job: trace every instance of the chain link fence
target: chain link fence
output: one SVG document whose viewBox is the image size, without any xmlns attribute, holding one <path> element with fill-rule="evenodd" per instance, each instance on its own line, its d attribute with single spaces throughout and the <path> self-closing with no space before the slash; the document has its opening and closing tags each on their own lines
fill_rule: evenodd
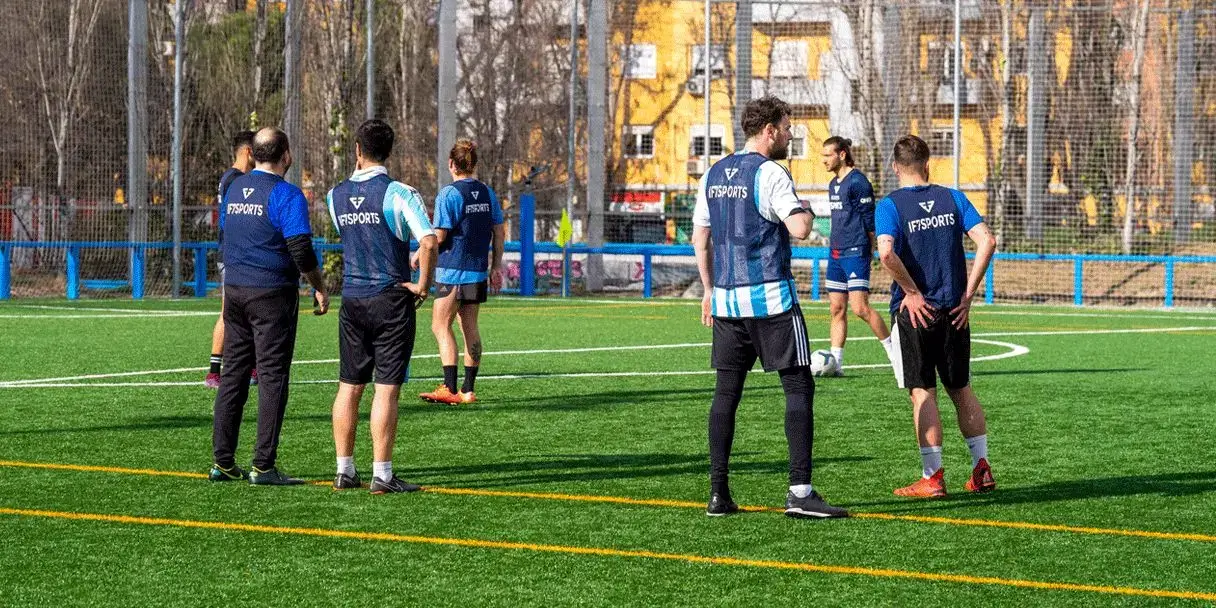
<svg viewBox="0 0 1216 608">
<path fill-rule="evenodd" d="M 746 100 L 771 93 L 792 104 L 795 139 L 787 165 L 802 197 L 821 209 L 830 177 L 820 161 L 821 142 L 832 134 L 853 139 L 858 165 L 881 194 L 897 188 L 888 158 L 895 138 L 915 132 L 931 144 L 931 180 L 964 190 L 998 233 L 1001 254 L 989 287 L 993 301 L 1083 303 L 1211 305 L 1216 298 L 1216 220 L 1210 183 L 1216 173 L 1216 10 L 1204 3 L 1092 0 L 1067 3 L 972 0 L 945 2 L 884 0 L 767 2 L 711 1 L 706 44 L 706 3 L 692 0 L 481 0 L 454 5 L 455 55 L 439 53 L 444 11 L 432 0 L 185 0 L 180 234 L 186 243 L 215 240 L 215 182 L 231 161 L 230 138 L 241 129 L 286 124 L 298 167 L 293 174 L 312 202 L 316 236 L 337 240 L 324 209 L 324 193 L 354 169 L 352 133 L 369 112 L 390 122 L 399 134 L 389 171 L 433 199 L 447 167 L 437 167 L 444 124 L 479 143 L 481 178 L 496 189 L 506 211 L 511 238 L 518 237 L 518 198 L 527 191 L 536 196 L 538 242 L 556 237 L 562 208 L 572 201 L 574 232 L 579 243 L 687 244 L 696 182 L 712 161 L 743 147 L 737 117 Z M 49 0 L 0 5 L 0 95 L 10 118 L 0 125 L 0 242 L 10 243 L 11 297 L 62 296 L 73 256 L 85 297 L 131 297 L 134 256 L 129 249 L 79 247 L 94 242 L 169 242 L 173 231 L 174 3 L 142 0 Z M 640 291 L 649 266 L 655 294 L 693 294 L 697 288 L 692 256 L 577 255 L 572 269 L 575 291 Z M 144 295 L 173 293 L 171 249 L 143 251 Z M 206 281 L 215 282 L 215 251 L 196 258 L 191 249 L 181 259 L 181 277 L 190 283 L 200 262 Z M 561 255 L 542 254 L 536 262 L 542 290 L 561 280 Z M 443 70 L 454 75 L 456 95 L 442 106 L 438 101 Z M 129 162 L 132 132 L 147 139 L 143 162 Z M 820 219 L 805 246 L 823 247 L 831 225 Z M 799 262 L 800 285 L 809 290 L 816 272 L 809 261 Z M 508 255 L 507 287 L 518 287 L 518 256 Z M 130 23 L 146 24 L 146 45 L 132 44 Z M 603 134 L 588 130 L 598 108 L 603 110 Z M 326 253 L 326 269 L 338 271 L 341 253 Z M 888 279 L 876 265 L 875 291 L 882 294 Z M 956 63 L 955 24 L 962 45 Z"/>
</svg>

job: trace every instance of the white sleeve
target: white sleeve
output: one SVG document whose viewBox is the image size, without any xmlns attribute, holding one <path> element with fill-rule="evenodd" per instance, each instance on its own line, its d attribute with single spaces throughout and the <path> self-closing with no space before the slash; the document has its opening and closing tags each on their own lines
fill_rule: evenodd
<svg viewBox="0 0 1216 608">
<path fill-rule="evenodd" d="M 693 217 L 693 225 L 700 227 L 710 227 L 710 214 L 707 201 L 706 188 L 708 171 L 700 179 L 696 195 Z"/>
<path fill-rule="evenodd" d="M 762 216 L 775 223 L 781 223 L 795 211 L 803 208 L 796 192 L 793 180 L 783 167 L 775 162 L 770 161 L 765 163 L 758 169 L 759 173 L 757 181 L 760 189 L 760 198 L 759 211 Z"/>
<path fill-rule="evenodd" d="M 386 194 L 385 215 L 394 234 L 402 241 L 409 241 L 409 237 L 406 233 L 406 227 L 415 240 L 420 240 L 424 237 L 433 234 L 432 226 L 426 215 L 421 197 L 415 189 L 399 182 L 393 182 Z"/>
</svg>

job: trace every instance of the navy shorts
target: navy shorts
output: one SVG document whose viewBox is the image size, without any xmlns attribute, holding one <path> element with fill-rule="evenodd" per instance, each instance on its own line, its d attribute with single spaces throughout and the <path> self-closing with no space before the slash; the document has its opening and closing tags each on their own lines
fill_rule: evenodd
<svg viewBox="0 0 1216 608">
<path fill-rule="evenodd" d="M 871 264 L 871 256 L 867 254 L 848 257 L 837 257 L 839 250 L 834 250 L 828 260 L 825 284 L 828 292 L 837 292 L 841 293 L 855 291 L 869 292 L 870 288 Z"/>
</svg>

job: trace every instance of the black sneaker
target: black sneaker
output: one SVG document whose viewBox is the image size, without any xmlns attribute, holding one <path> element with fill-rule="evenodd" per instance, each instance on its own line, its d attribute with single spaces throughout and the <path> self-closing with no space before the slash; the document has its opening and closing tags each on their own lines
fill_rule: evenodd
<svg viewBox="0 0 1216 608">
<path fill-rule="evenodd" d="M 843 518 L 849 516 L 848 511 L 842 508 L 831 506 L 816 491 L 812 491 L 806 498 L 800 498 L 791 492 L 787 493 L 785 514 L 790 517 L 799 518 Z"/>
<path fill-rule="evenodd" d="M 374 477 L 370 487 L 371 494 L 399 493 L 415 492 L 421 490 L 421 486 L 401 480 L 394 474 L 392 478 L 386 481 L 379 478 Z"/>
<path fill-rule="evenodd" d="M 291 477 L 274 467 L 267 470 L 261 470 L 253 466 L 248 478 L 250 485 L 284 486 L 306 484 L 304 480 Z"/>
<path fill-rule="evenodd" d="M 332 485 L 334 490 L 356 489 L 362 487 L 361 480 L 356 472 L 355 474 L 350 476 L 340 473 L 337 474 Z"/>
<path fill-rule="evenodd" d="M 248 475 L 245 471 L 235 464 L 227 469 L 217 464 L 213 464 L 208 476 L 208 479 L 213 482 L 235 481 L 248 479 Z"/>
<path fill-rule="evenodd" d="M 738 505 L 730 499 L 730 496 L 716 493 L 712 495 L 707 507 L 706 514 L 709 516 L 722 516 L 737 513 L 739 509 Z"/>
</svg>

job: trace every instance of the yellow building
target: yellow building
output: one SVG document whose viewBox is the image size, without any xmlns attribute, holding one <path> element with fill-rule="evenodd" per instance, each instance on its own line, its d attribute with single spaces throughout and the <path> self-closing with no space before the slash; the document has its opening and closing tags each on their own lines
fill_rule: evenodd
<svg viewBox="0 0 1216 608">
<path fill-rule="evenodd" d="M 618 30 L 613 41 L 620 60 L 614 67 L 615 127 L 619 138 L 611 153 L 615 170 L 609 179 L 623 189 L 614 194 L 614 210 L 682 212 L 691 202 L 689 195 L 705 167 L 702 158 L 706 129 L 704 73 L 704 11 L 702 2 L 644 0 L 638 6 L 630 34 Z M 865 108 L 856 83 L 845 68 L 856 63 L 850 24 L 842 11 L 829 5 L 754 5 L 751 52 L 752 97 L 773 93 L 793 105 L 794 141 L 786 164 L 805 200 L 826 200 L 826 187 L 831 177 L 820 160 L 821 141 L 835 133 L 861 141 L 857 111 Z M 734 48 L 734 5 L 724 4 L 713 6 L 709 137 L 710 155 L 716 158 L 741 148 L 742 142 L 735 142 L 730 107 L 747 102 L 734 93 L 733 70 L 739 55 Z M 953 85 L 943 80 L 951 67 L 950 44 L 925 35 L 921 41 L 921 79 L 933 82 L 929 95 L 936 96 L 931 127 L 923 130 L 915 119 L 910 126 L 929 142 L 935 155 L 930 165 L 934 182 L 953 184 L 951 115 L 940 111 L 952 97 Z M 984 186 L 987 170 L 979 122 L 965 114 L 961 123 L 963 147 L 960 183 L 982 211 L 987 201 Z M 972 59 L 968 48 L 964 72 Z"/>
</svg>

